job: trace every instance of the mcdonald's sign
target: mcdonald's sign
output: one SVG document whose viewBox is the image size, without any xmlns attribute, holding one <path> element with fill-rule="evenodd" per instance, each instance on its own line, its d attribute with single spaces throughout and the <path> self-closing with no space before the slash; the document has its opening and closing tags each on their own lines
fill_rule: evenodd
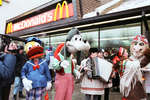
<svg viewBox="0 0 150 100">
<path fill-rule="evenodd" d="M 11 30 L 13 29 L 12 26 L 12 22 L 11 22 L 7 24 L 6 33 L 7 34 L 9 34 L 14 31 Z"/>
<path fill-rule="evenodd" d="M 0 7 L 2 4 L 2 0 L 0 0 Z"/>
<path fill-rule="evenodd" d="M 9 34 L 13 32 L 18 31 L 29 28 L 39 25 L 52 22 L 55 21 L 66 18 L 68 18 L 74 15 L 73 9 L 73 5 L 74 4 L 70 3 L 69 4 L 65 1 L 64 0 L 62 4 L 60 3 L 57 4 L 55 9 L 53 9 L 49 11 L 42 13 L 27 19 L 21 21 L 13 24 L 11 22 L 7 24 L 6 30 L 6 34 Z"/>
<path fill-rule="evenodd" d="M 70 4 L 69 7 L 66 1 L 63 1 L 62 5 L 59 3 L 57 4 L 54 15 L 54 21 L 64 18 L 69 18 L 69 17 L 74 15 L 73 12 L 73 8 L 72 10 L 70 9 L 74 7 L 70 7 L 72 6 Z"/>
<path fill-rule="evenodd" d="M 0 0 L 0 6 L 2 6 L 2 1 L 6 2 L 7 3 L 11 2 L 8 0 Z"/>
</svg>

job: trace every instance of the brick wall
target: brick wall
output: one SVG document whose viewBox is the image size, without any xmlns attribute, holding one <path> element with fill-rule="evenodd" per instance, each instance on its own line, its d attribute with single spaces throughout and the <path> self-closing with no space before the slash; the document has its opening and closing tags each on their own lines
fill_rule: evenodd
<svg viewBox="0 0 150 100">
<path fill-rule="evenodd" d="M 81 3 L 82 7 L 83 15 L 93 11 L 96 10 L 94 9 L 110 1 L 113 1 L 111 0 L 81 0 L 82 5 Z M 80 3 L 79 5 L 80 1 L 78 0 L 76 0 L 77 6 L 77 11 L 79 20 L 80 19 L 82 15 L 81 16 L 80 7 Z"/>
<path fill-rule="evenodd" d="M 82 16 L 80 11 L 80 7 L 79 0 L 76 0 L 76 3 L 77 7 L 76 5 L 77 10 L 78 18 L 81 19 L 81 15 Z"/>
</svg>

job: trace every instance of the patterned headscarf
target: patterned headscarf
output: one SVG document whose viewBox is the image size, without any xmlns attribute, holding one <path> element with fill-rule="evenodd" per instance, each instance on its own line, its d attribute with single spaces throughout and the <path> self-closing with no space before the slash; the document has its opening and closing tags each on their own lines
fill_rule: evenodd
<svg viewBox="0 0 150 100">
<path fill-rule="evenodd" d="M 132 42 L 138 41 L 142 41 L 146 44 L 148 44 L 148 40 L 144 37 L 146 36 L 141 35 L 137 35 L 133 40 Z"/>
</svg>

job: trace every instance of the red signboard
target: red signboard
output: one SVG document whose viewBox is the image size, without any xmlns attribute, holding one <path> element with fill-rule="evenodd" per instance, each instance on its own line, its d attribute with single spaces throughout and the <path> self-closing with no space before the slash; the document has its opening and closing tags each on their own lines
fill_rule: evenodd
<svg viewBox="0 0 150 100">
<path fill-rule="evenodd" d="M 74 15 L 73 10 L 73 5 L 72 3 L 68 4 L 67 3 L 65 0 L 62 4 L 62 5 L 59 3 L 57 4 L 56 9 L 51 10 L 35 16 L 28 19 L 26 19 L 22 21 L 15 23 L 14 24 L 11 22 L 7 24 L 6 33 L 7 34 L 9 34 L 13 32 L 25 29 L 39 25 L 52 22 L 55 21 L 66 18 L 68 18 Z"/>
</svg>

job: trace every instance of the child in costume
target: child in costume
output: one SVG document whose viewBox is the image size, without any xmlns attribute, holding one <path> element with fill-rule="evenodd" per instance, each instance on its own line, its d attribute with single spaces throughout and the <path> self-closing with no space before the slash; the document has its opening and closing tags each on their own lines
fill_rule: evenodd
<svg viewBox="0 0 150 100">
<path fill-rule="evenodd" d="M 27 39 L 27 42 L 25 46 L 25 50 L 29 59 L 25 64 L 22 69 L 21 76 L 22 74 L 22 79 L 24 87 L 26 90 L 26 100 L 31 100 L 35 99 L 38 100 L 42 100 L 43 93 L 44 93 L 46 87 L 46 90 L 49 90 L 51 87 L 51 78 L 50 73 L 48 67 L 49 59 L 49 55 L 46 56 L 46 59 L 44 59 L 42 58 L 44 54 L 43 51 L 43 47 L 41 46 L 41 42 L 38 38 L 34 37 L 31 37 Z"/>
<path fill-rule="evenodd" d="M 118 91 L 119 92 L 120 81 L 120 77 L 122 77 L 124 69 L 124 66 L 123 61 L 127 59 L 128 58 L 128 54 L 127 49 L 126 49 L 122 47 L 120 47 L 118 52 L 116 56 L 112 59 L 113 65 L 114 63 L 113 68 L 113 72 L 112 76 L 113 88 L 114 91 Z"/>
<path fill-rule="evenodd" d="M 122 94 L 124 98 L 122 99 L 125 100 L 146 100 L 146 96 L 144 88 L 142 84 L 142 74 L 140 70 L 140 63 L 143 58 L 143 53 L 146 48 L 148 48 L 148 43 L 144 36 L 137 35 L 133 40 L 131 44 L 130 50 L 131 52 L 131 56 L 126 60 L 124 60 L 124 66 L 123 70 L 124 68 L 123 74 L 120 80 L 120 91 Z"/>
<path fill-rule="evenodd" d="M 90 46 L 87 41 L 84 42 L 80 34 L 79 35 L 79 30 L 75 28 L 74 28 L 70 31 L 69 32 L 65 44 L 60 44 L 57 48 L 54 54 L 54 60 L 53 67 L 56 71 L 55 86 L 56 92 L 55 96 L 55 100 L 72 100 L 72 96 L 74 88 L 74 81 L 73 74 L 78 78 L 80 78 L 80 74 L 75 68 L 74 64 L 72 60 L 71 54 L 75 54 L 78 51 L 87 50 L 91 47 Z"/>
</svg>

